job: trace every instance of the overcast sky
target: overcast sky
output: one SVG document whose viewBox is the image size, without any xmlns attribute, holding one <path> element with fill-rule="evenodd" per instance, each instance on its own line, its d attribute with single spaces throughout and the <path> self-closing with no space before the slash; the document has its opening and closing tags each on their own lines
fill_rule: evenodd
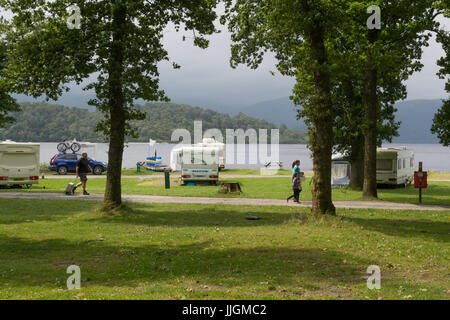
<svg viewBox="0 0 450 320">
<path fill-rule="evenodd" d="M 269 55 L 258 70 L 252 70 L 243 65 L 234 70 L 229 66 L 230 50 L 230 34 L 221 26 L 222 33 L 210 36 L 210 47 L 205 50 L 193 46 L 191 40 L 182 41 L 182 34 L 174 32 L 173 28 L 168 28 L 165 34 L 164 43 L 172 60 L 181 65 L 181 69 L 173 70 L 170 63 L 164 62 L 160 64 L 160 86 L 174 102 L 192 104 L 207 107 L 212 104 L 223 106 L 244 106 L 267 100 L 289 96 L 294 83 L 294 79 L 278 75 L 272 76 L 269 71 L 275 71 L 275 59 Z M 424 49 L 423 61 L 424 67 L 422 71 L 413 75 L 407 83 L 408 93 L 408 100 L 417 99 L 429 99 L 444 98 L 448 96 L 444 89 L 445 81 L 437 78 L 438 68 L 436 61 L 445 54 L 440 45 L 433 40 L 428 48 Z M 446 30 L 450 30 L 449 19 L 440 19 Z M 73 93 L 78 95 L 82 92 L 80 88 L 73 88 Z"/>
<path fill-rule="evenodd" d="M 289 96 L 294 83 L 294 79 L 280 75 L 272 76 L 269 71 L 275 71 L 275 60 L 272 56 L 268 56 L 258 70 L 252 70 L 244 66 L 234 69 L 229 66 L 230 50 L 230 34 L 222 27 L 222 33 L 211 37 L 210 49 L 204 50 L 192 46 L 190 41 L 180 42 L 180 36 L 174 32 L 168 32 L 165 40 L 166 46 L 172 58 L 183 67 L 179 70 L 171 70 L 168 64 L 161 64 L 161 85 L 174 100 L 192 99 L 203 99 L 207 101 L 216 101 L 221 104 L 234 105 L 247 105 L 266 100 Z M 429 47 L 425 48 L 422 62 L 424 66 L 422 71 L 413 75 L 407 83 L 408 91 L 408 99 L 427 99 L 444 98 L 447 94 L 444 89 L 445 81 L 438 78 L 436 74 L 439 69 L 435 62 L 445 54 L 441 46 L 433 40 Z M 446 29 L 450 30 L 449 19 L 441 19 Z"/>
</svg>

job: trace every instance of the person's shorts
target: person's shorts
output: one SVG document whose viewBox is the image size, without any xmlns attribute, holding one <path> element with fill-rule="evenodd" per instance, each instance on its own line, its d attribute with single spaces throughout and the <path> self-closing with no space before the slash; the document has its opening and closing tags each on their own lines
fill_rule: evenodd
<svg viewBox="0 0 450 320">
<path fill-rule="evenodd" d="M 86 173 L 79 173 L 79 175 L 80 181 L 85 182 L 88 180 L 87 175 Z"/>
</svg>

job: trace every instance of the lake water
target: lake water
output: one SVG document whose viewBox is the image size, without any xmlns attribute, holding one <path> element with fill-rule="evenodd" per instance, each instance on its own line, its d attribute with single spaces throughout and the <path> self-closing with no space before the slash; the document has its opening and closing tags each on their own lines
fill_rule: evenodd
<svg viewBox="0 0 450 320">
<path fill-rule="evenodd" d="M 424 165 L 424 170 L 433 171 L 450 172 L 450 148 L 435 144 L 386 144 L 382 147 L 397 147 L 404 146 L 414 151 L 415 155 L 416 167 L 421 160 Z M 311 153 L 306 145 L 296 144 L 279 145 L 279 159 L 283 164 L 285 168 L 289 168 L 293 160 L 300 159 L 303 170 L 312 170 L 312 161 L 310 157 Z M 123 159 L 123 168 L 135 168 L 138 161 L 144 161 L 146 157 L 154 155 L 155 149 L 150 149 L 148 143 L 130 143 L 125 149 Z M 249 164 L 248 157 L 250 152 L 249 145 L 241 146 L 241 150 L 236 144 L 235 149 L 235 160 L 227 158 L 227 162 L 234 162 L 227 165 L 227 168 L 236 168 L 259 169 L 263 166 L 264 162 L 255 164 Z M 99 161 L 107 162 L 107 157 L 108 144 L 99 143 L 92 147 L 85 148 L 89 156 Z M 41 163 L 48 163 L 51 157 L 57 153 L 57 143 L 41 143 Z M 163 163 L 168 165 L 170 161 L 170 152 L 176 144 L 156 144 L 156 148 L 158 155 L 162 157 Z M 238 157 L 245 158 L 247 163 L 241 164 L 237 163 Z M 255 151 L 251 149 L 251 154 L 254 155 Z"/>
</svg>

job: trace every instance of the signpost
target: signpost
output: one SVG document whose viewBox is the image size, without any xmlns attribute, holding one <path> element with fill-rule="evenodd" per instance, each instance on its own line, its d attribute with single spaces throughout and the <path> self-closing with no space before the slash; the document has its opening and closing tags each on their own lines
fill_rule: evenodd
<svg viewBox="0 0 450 320">
<path fill-rule="evenodd" d="M 422 203 L 422 189 L 428 188 L 427 187 L 427 172 L 425 171 L 423 171 L 423 163 L 421 162 L 419 162 L 419 167 L 418 171 L 415 171 L 414 176 L 414 187 L 419 189 L 419 203 Z"/>
</svg>

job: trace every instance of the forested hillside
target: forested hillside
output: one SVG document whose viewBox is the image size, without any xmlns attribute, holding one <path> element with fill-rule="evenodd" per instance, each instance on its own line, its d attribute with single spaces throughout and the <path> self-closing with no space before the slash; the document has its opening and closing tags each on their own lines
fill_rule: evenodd
<svg viewBox="0 0 450 320">
<path fill-rule="evenodd" d="M 22 111 L 12 114 L 16 121 L 0 131 L 0 140 L 10 139 L 16 141 L 57 142 L 65 138 L 70 139 L 75 138 L 80 141 L 105 142 L 105 138 L 99 133 L 95 132 L 95 125 L 104 117 L 98 112 L 92 112 L 83 108 L 71 108 L 59 105 L 44 103 L 27 103 L 21 103 Z M 170 142 L 173 130 L 180 128 L 187 129 L 193 134 L 194 120 L 202 120 L 203 130 L 214 128 L 222 129 L 225 137 L 225 129 L 273 129 L 277 126 L 264 120 L 254 118 L 241 113 L 233 117 L 228 115 L 197 107 L 165 103 L 149 103 L 138 107 L 147 115 L 145 120 L 133 122 L 133 126 L 139 135 L 138 139 L 129 137 L 125 140 L 129 142 L 146 142 L 151 138 L 159 142 Z M 307 138 L 305 133 L 295 130 L 282 127 L 280 131 L 280 143 L 305 143 Z"/>
</svg>

